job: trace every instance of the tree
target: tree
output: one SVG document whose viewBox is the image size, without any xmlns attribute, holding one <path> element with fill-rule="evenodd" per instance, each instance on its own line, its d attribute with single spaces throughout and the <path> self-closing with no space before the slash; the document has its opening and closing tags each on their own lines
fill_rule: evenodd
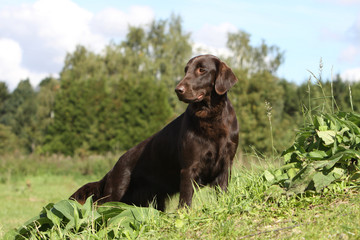
<svg viewBox="0 0 360 240">
<path fill-rule="evenodd" d="M 275 131 L 283 124 L 283 115 L 284 103 L 282 100 L 284 94 L 284 90 L 280 84 L 280 80 L 275 75 L 278 68 L 283 61 L 283 53 L 275 46 L 268 46 L 264 41 L 258 46 L 254 46 L 250 45 L 250 34 L 240 31 L 236 33 L 229 33 L 227 45 L 232 54 L 225 60 L 232 68 L 239 81 L 231 90 L 229 95 L 236 111 L 240 125 L 240 143 L 245 152 L 251 152 L 255 149 L 263 153 L 271 152 L 272 147 L 283 149 L 285 148 L 276 137 L 273 147 L 270 138 L 270 122 Z M 267 108 L 266 102 L 270 103 Z"/>
<path fill-rule="evenodd" d="M 5 82 L 0 82 L 0 109 L 2 109 L 4 102 L 8 99 L 10 95 L 6 84 Z"/>
<path fill-rule="evenodd" d="M 170 118 L 172 114 L 171 108 L 168 102 L 166 90 L 163 84 L 155 81 L 155 79 L 145 78 L 140 80 L 138 84 L 132 86 L 125 96 L 123 106 L 120 110 L 119 114 L 121 118 L 119 120 L 118 129 L 119 133 L 117 137 L 118 140 L 122 149 L 128 149 L 160 130 Z"/>
<path fill-rule="evenodd" d="M 79 149 L 98 152 L 109 151 L 116 149 L 125 150 L 154 133 L 169 120 L 173 113 L 174 105 L 169 105 L 170 97 L 167 87 L 171 85 L 170 93 L 175 96 L 173 89 L 176 83 L 174 75 L 178 67 L 172 67 L 172 63 L 178 66 L 179 56 L 174 56 L 170 53 L 163 52 L 167 45 L 176 42 L 181 43 L 187 39 L 182 33 L 180 19 L 174 17 L 169 24 L 165 21 L 154 22 L 148 31 L 140 27 L 130 27 L 126 39 L 119 44 L 112 43 L 106 47 L 104 54 L 96 54 L 89 51 L 84 47 L 78 46 L 74 53 L 67 55 L 64 68 L 60 74 L 60 89 L 56 94 L 54 106 L 54 118 L 47 131 L 45 151 L 73 154 Z M 187 46 L 184 42 L 181 46 Z"/>
<path fill-rule="evenodd" d="M 2 82 L 0 82 L 0 123 L 4 123 L 6 122 L 5 117 L 6 117 L 5 115 L 8 109 L 6 109 L 5 104 L 8 99 L 10 96 L 10 94 L 7 87 L 6 83 Z"/>
<path fill-rule="evenodd" d="M 243 70 L 249 75 L 255 74 L 259 72 L 267 71 L 273 74 L 275 74 L 279 66 L 283 63 L 284 59 L 284 53 L 280 51 L 279 47 L 274 45 L 270 46 L 266 44 L 264 40 L 262 42 L 259 46 L 250 46 L 250 34 L 242 31 L 239 31 L 235 33 L 228 33 L 228 37 L 227 46 L 232 53 L 231 57 L 228 60 L 229 64 Z"/>
<path fill-rule="evenodd" d="M 35 148 L 35 132 L 36 124 L 35 117 L 37 106 L 35 98 L 36 94 L 30 83 L 29 79 L 20 81 L 17 87 L 11 95 L 6 100 L 3 105 L 3 110 L 4 114 L 1 116 L 0 123 L 11 127 L 11 131 L 17 136 L 20 142 L 20 145 L 24 146 L 25 150 L 29 152 L 33 152 Z"/>
<path fill-rule="evenodd" d="M 190 34 L 184 32 L 181 23 L 181 17 L 172 14 L 169 20 L 164 20 L 154 21 L 150 24 L 149 31 L 146 32 L 142 27 L 130 27 L 126 40 L 120 45 L 125 53 L 127 62 L 122 66 L 128 70 L 126 76 L 131 76 L 133 72 L 139 77 L 154 76 L 158 81 L 163 82 L 167 90 L 168 99 L 171 106 L 177 113 L 183 110 L 177 99 L 174 90 L 177 83 L 183 75 L 183 71 L 184 66 L 191 55 L 192 49 L 190 42 Z"/>
<path fill-rule="evenodd" d="M 0 124 L 0 154 L 3 154 L 11 152 L 17 149 L 18 149 L 18 140 L 15 134 L 12 133 L 11 128 L 11 127 Z"/>
<path fill-rule="evenodd" d="M 49 126 L 53 123 L 54 115 L 55 97 L 60 87 L 60 84 L 58 80 L 52 77 L 47 77 L 41 81 L 39 85 L 39 89 L 36 96 L 37 107 L 36 116 L 35 114 L 36 120 L 36 125 L 35 138 L 37 149 L 35 150 L 39 153 L 43 152 L 42 146 L 44 145 L 45 139 L 46 134 Z"/>
</svg>

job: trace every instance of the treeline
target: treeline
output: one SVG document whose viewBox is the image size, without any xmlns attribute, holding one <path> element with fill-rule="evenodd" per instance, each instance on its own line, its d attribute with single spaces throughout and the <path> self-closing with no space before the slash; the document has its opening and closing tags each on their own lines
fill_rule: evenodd
<svg viewBox="0 0 360 240">
<path fill-rule="evenodd" d="M 16 151 L 20 152 L 44 154 L 49 153 L 59 153 L 67 155 L 90 153 L 116 152 L 126 150 L 157 131 L 183 111 L 186 105 L 178 101 L 173 89 L 184 74 L 184 66 L 193 53 L 190 34 L 183 31 L 180 17 L 172 15 L 169 19 L 156 21 L 145 27 L 130 27 L 126 39 L 119 43 L 110 43 L 101 54 L 97 54 L 79 45 L 74 52 L 67 55 L 58 79 L 50 77 L 44 79 L 34 90 L 28 79 L 20 82 L 15 90 L 10 93 L 5 83 L 0 82 L 0 154 Z M 278 47 L 268 45 L 264 42 L 256 46 L 250 45 L 250 35 L 241 31 L 228 34 L 227 48 L 231 51 L 231 56 L 220 56 L 233 70 L 240 81 L 230 90 L 229 96 L 236 110 L 240 126 L 240 145 L 243 151 L 250 153 L 255 150 L 264 153 L 271 152 L 274 148 L 280 151 L 289 146 L 294 136 L 294 129 L 301 125 L 304 111 L 320 111 L 323 107 L 345 110 L 357 110 L 360 102 L 360 83 L 351 84 L 352 100 L 350 102 L 349 84 L 337 76 L 333 83 L 333 96 L 331 91 L 330 82 L 322 80 L 320 76 L 313 76 L 314 81 L 298 86 L 276 76 L 277 69 L 284 62 L 284 55 Z M 272 146 L 270 128 L 270 123 L 274 141 Z"/>
</svg>

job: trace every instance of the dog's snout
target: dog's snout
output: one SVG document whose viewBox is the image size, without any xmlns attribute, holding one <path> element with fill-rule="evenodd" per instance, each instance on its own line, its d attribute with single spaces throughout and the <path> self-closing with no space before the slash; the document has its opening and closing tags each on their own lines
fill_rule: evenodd
<svg viewBox="0 0 360 240">
<path fill-rule="evenodd" d="M 175 92 L 178 94 L 184 94 L 185 92 L 185 87 L 181 85 L 179 86 L 178 86 L 175 88 Z"/>
</svg>

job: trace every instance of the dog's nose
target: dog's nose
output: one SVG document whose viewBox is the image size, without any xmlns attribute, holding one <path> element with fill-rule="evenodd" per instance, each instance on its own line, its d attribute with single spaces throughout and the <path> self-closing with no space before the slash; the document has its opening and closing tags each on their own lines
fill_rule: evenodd
<svg viewBox="0 0 360 240">
<path fill-rule="evenodd" d="M 175 92 L 178 94 L 184 94 L 185 92 L 185 87 L 181 85 L 179 86 L 178 86 L 175 88 Z"/>
</svg>

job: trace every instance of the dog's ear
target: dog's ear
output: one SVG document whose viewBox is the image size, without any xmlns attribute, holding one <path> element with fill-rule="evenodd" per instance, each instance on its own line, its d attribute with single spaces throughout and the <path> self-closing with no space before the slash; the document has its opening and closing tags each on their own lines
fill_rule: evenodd
<svg viewBox="0 0 360 240">
<path fill-rule="evenodd" d="M 224 62 L 220 61 L 220 63 L 218 69 L 218 73 L 217 77 L 215 81 L 215 90 L 217 94 L 222 95 L 226 93 L 238 80 L 235 75 L 232 71 Z"/>
</svg>

